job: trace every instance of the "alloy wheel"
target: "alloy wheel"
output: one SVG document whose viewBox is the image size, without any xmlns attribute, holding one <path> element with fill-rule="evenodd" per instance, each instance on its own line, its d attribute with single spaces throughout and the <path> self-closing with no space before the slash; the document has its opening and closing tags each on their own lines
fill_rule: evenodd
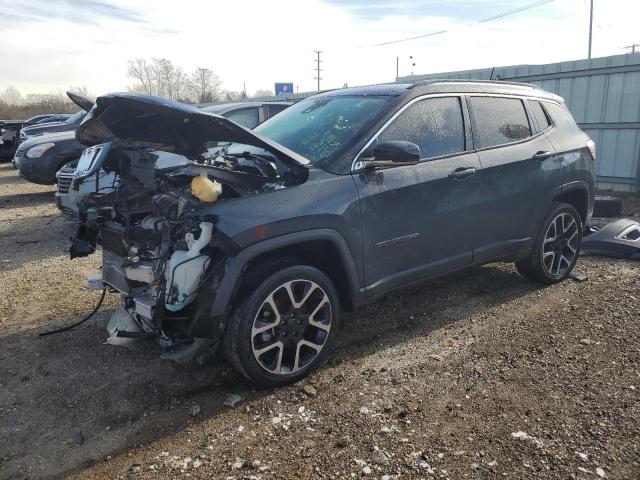
<svg viewBox="0 0 640 480">
<path fill-rule="evenodd" d="M 289 375 L 309 366 L 322 350 L 328 338 L 332 320 L 332 310 L 328 295 L 319 285 L 309 280 L 300 279 L 287 282 L 274 289 L 266 298 L 258 310 L 252 325 L 251 336 L 253 356 L 262 368 L 275 375 Z"/>
<path fill-rule="evenodd" d="M 545 271 L 550 275 L 556 277 L 562 277 L 572 265 L 578 254 L 579 232 L 578 224 L 575 218 L 571 215 L 567 213 L 559 213 L 552 221 L 549 225 L 545 234 L 542 251 L 542 261 Z"/>
</svg>

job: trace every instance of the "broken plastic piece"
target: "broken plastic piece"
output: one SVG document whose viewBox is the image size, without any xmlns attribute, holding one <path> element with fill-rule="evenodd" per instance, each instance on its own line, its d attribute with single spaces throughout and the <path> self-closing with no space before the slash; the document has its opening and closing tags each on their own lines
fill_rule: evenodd
<svg viewBox="0 0 640 480">
<path fill-rule="evenodd" d="M 88 290 L 92 291 L 97 290 L 101 290 L 105 288 L 102 278 L 101 274 L 94 274 L 96 275 L 92 275 L 88 276 L 87 280 L 88 284 Z"/>
<path fill-rule="evenodd" d="M 140 333 L 143 331 L 127 311 L 123 308 L 120 308 L 112 314 L 107 325 L 107 330 L 110 336 L 107 339 L 105 343 L 120 346 L 131 346 L 142 339 L 127 337 L 119 334 L 120 332 L 133 333 Z"/>
<path fill-rule="evenodd" d="M 600 255 L 618 258 L 626 258 L 637 259 L 640 255 L 640 224 L 634 220 L 628 219 L 621 219 L 609 224 L 597 231 L 584 238 L 582 245 L 582 254 Z"/>
</svg>

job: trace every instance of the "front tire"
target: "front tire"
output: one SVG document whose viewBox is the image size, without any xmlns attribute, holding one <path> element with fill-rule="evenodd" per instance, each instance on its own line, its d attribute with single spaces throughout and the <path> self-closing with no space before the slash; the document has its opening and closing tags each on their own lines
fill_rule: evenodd
<svg viewBox="0 0 640 480">
<path fill-rule="evenodd" d="M 337 294 L 332 283 L 324 273 L 313 267 L 305 265 L 294 265 L 280 269 L 269 275 L 254 289 L 247 292 L 233 313 L 225 332 L 224 345 L 226 357 L 235 368 L 251 381 L 266 386 L 277 386 L 297 381 L 323 362 L 331 348 L 338 329 L 339 319 L 339 304 Z"/>
<path fill-rule="evenodd" d="M 583 229 L 581 217 L 575 208 L 569 204 L 559 203 L 553 203 L 544 221 L 533 248 L 528 257 L 516 262 L 516 268 L 524 276 L 548 285 L 560 282 L 569 277 L 577 261 L 582 243 Z"/>
</svg>

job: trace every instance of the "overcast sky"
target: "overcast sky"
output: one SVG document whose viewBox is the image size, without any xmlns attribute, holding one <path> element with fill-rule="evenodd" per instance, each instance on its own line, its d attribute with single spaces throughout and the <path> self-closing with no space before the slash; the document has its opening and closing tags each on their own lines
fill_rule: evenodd
<svg viewBox="0 0 640 480">
<path fill-rule="evenodd" d="M 242 90 L 244 81 L 249 95 L 258 89 L 272 89 L 275 81 L 292 82 L 302 91 L 315 89 L 313 50 L 322 50 L 322 87 L 327 88 L 394 81 L 396 56 L 400 57 L 400 75 L 516 64 L 552 62 L 586 57 L 588 37 L 588 0 L 556 0 L 521 13 L 477 25 L 476 21 L 533 3 L 529 0 L 275 0 L 268 1 L 184 0 L 176 2 L 147 0 L 0 0 L 0 91 L 11 84 L 24 93 L 42 93 L 71 86 L 86 86 L 94 95 L 123 90 L 134 81 L 126 76 L 126 61 L 135 58 L 165 57 L 188 71 L 199 66 L 210 68 L 219 76 L 225 89 Z M 640 42 L 640 0 L 595 0 L 594 56 L 624 53 L 623 46 Z M 443 30 L 449 33 L 418 40 L 376 47 L 372 45 Z"/>
</svg>

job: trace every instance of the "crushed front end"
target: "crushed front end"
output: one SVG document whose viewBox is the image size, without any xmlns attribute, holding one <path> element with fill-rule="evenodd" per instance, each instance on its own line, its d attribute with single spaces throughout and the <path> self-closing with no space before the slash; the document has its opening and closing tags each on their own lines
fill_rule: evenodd
<svg viewBox="0 0 640 480">
<path fill-rule="evenodd" d="M 124 344 L 143 339 L 152 339 L 177 360 L 188 360 L 204 345 L 215 343 L 222 333 L 219 319 L 211 318 L 211 308 L 219 284 L 224 278 L 226 262 L 239 250 L 234 242 L 216 228 L 217 217 L 210 208 L 212 204 L 284 188 L 298 181 L 280 160 L 251 156 L 226 156 L 217 152 L 215 158 L 207 157 L 207 138 L 217 142 L 228 140 L 214 127 L 208 137 L 200 130 L 196 139 L 188 129 L 182 132 L 185 149 L 177 148 L 178 142 L 166 144 L 131 135 L 127 141 L 112 133 L 113 105 L 102 105 L 99 98 L 96 107 L 88 116 L 89 126 L 79 129 L 79 140 L 93 138 L 79 160 L 71 188 L 76 190 L 85 181 L 95 182 L 92 194 L 82 196 L 78 207 L 80 219 L 77 234 L 71 243 L 71 258 L 89 255 L 100 245 L 102 249 L 101 278 L 94 279 L 92 283 L 121 294 L 122 307 L 113 314 L 108 325 L 110 344 Z M 178 130 L 199 114 L 180 107 L 176 118 L 176 108 L 161 101 L 161 110 L 153 114 L 134 100 L 142 131 L 146 122 L 157 122 L 162 117 L 165 127 L 174 121 Z M 157 165 L 158 151 L 172 152 L 192 160 L 160 169 Z M 100 185 L 101 172 L 115 175 L 117 182 L 112 185 Z M 103 122 L 99 115 L 105 111 L 112 115 Z M 163 132 L 169 137 L 177 132 Z M 125 102 L 124 106 L 131 107 L 131 102 Z M 111 141 L 97 143 L 99 139 Z"/>
</svg>

